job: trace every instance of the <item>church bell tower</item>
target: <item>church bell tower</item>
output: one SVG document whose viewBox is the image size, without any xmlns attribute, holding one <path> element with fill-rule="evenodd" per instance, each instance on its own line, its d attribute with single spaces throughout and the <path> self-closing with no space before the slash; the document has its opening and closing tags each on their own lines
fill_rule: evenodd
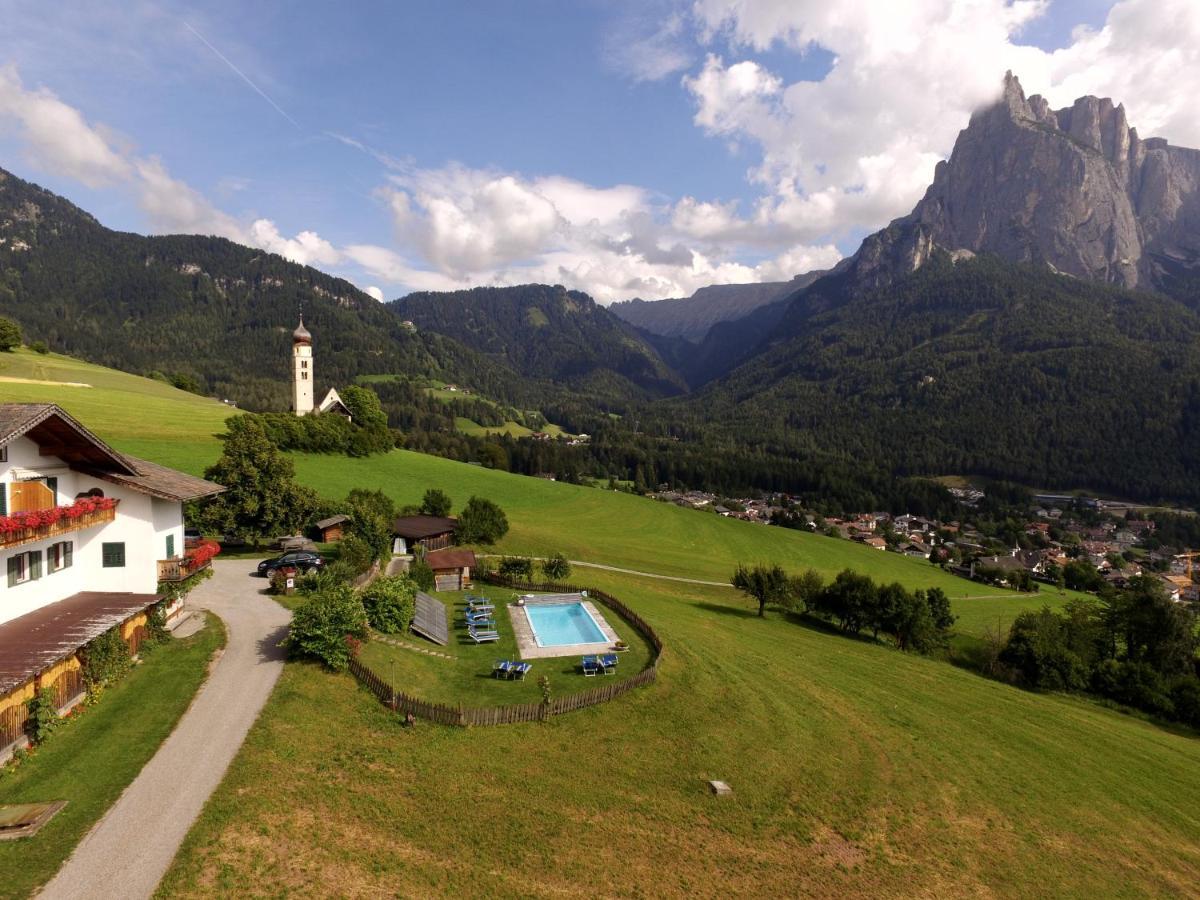
<svg viewBox="0 0 1200 900">
<path fill-rule="evenodd" d="M 312 336 L 305 327 L 301 313 L 300 323 L 293 333 L 293 410 L 298 417 L 309 414 L 314 410 L 313 391 L 313 369 Z"/>
</svg>

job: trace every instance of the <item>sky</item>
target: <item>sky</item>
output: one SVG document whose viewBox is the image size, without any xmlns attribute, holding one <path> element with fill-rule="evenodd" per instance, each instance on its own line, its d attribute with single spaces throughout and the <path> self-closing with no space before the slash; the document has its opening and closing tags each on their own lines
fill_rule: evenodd
<svg viewBox="0 0 1200 900">
<path fill-rule="evenodd" d="M 378 299 L 485 284 L 556 283 L 588 292 L 599 301 L 686 296 L 706 284 L 778 280 L 834 264 L 866 235 L 912 209 L 973 111 L 995 101 L 1007 69 L 1058 108 L 1089 92 L 1122 102 L 1140 134 L 1200 148 L 1200 0 L 505 0 L 398 2 L 308 0 L 206 3 L 0 0 L 0 166 L 71 199 L 111 228 L 136 232 L 218 234 L 347 278 Z"/>
</svg>

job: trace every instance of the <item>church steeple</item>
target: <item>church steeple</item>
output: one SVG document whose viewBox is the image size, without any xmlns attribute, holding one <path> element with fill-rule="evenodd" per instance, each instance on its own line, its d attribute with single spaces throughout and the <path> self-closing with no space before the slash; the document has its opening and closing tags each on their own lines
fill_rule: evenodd
<svg viewBox="0 0 1200 900">
<path fill-rule="evenodd" d="M 313 393 L 313 383 L 314 377 L 313 364 L 312 335 L 304 325 L 301 311 L 299 324 L 293 333 L 293 411 L 299 416 L 310 414 L 314 410 Z"/>
</svg>

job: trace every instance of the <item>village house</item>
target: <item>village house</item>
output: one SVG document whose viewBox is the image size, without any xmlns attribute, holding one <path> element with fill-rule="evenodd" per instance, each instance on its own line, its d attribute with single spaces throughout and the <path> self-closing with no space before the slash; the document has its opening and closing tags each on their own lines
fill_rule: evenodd
<svg viewBox="0 0 1200 900">
<path fill-rule="evenodd" d="M 184 547 L 183 503 L 220 493 L 224 487 L 114 450 L 54 404 L 0 404 L 0 549 L 6 577 L 0 588 L 0 756 L 22 741 L 27 701 L 45 687 L 51 689 L 57 705 L 64 709 L 82 697 L 83 685 L 78 650 L 91 640 L 116 627 L 134 654 L 145 634 L 149 609 L 164 601 L 163 583 L 182 583 L 210 562 Z M 178 601 L 163 612 L 174 616 L 180 605 Z"/>
</svg>

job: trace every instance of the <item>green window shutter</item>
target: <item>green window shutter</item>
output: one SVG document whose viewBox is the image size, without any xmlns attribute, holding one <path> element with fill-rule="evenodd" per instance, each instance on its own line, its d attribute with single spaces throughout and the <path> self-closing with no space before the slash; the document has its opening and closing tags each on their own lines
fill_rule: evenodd
<svg viewBox="0 0 1200 900">
<path fill-rule="evenodd" d="M 0 483 L 0 514 L 5 516 L 8 514 L 7 507 L 7 495 L 8 487 L 6 483 Z"/>
<path fill-rule="evenodd" d="M 171 560 L 175 555 L 175 534 L 170 534 L 166 536 L 166 558 Z"/>
<path fill-rule="evenodd" d="M 8 587 L 13 587 L 17 585 L 19 572 L 19 555 L 10 557 L 7 561 Z"/>
<path fill-rule="evenodd" d="M 30 580 L 38 580 L 42 575 L 42 561 L 43 553 L 39 549 L 38 551 L 32 551 L 28 554 L 29 558 L 30 572 Z"/>
<path fill-rule="evenodd" d="M 125 544 L 122 542 L 102 543 L 102 566 L 107 568 L 112 567 L 125 567 Z"/>
<path fill-rule="evenodd" d="M 63 569 L 71 566 L 73 561 L 73 542 L 69 541 L 64 543 Z"/>
<path fill-rule="evenodd" d="M 55 504 L 57 505 L 58 477 L 48 477 L 44 479 L 45 486 L 54 494 L 55 500 Z"/>
</svg>

